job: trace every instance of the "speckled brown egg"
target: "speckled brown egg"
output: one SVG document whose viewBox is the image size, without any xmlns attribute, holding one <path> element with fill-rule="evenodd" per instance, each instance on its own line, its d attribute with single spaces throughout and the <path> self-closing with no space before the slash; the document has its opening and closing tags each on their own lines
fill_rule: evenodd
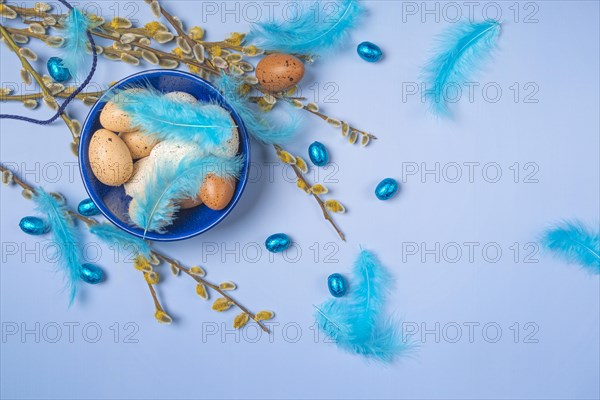
<svg viewBox="0 0 600 400">
<path fill-rule="evenodd" d="M 236 183 L 234 179 L 221 178 L 213 174 L 208 174 L 201 187 L 200 196 L 201 201 L 209 208 L 213 210 L 222 210 L 230 203 L 234 195 Z"/>
<path fill-rule="evenodd" d="M 261 86 L 270 92 L 279 92 L 290 88 L 296 85 L 301 80 L 304 75 L 304 65 L 300 59 L 287 54 L 276 53 L 265 56 L 259 63 L 256 68 L 256 76 Z"/>
<path fill-rule="evenodd" d="M 132 132 L 123 132 L 119 134 L 119 136 L 127 146 L 130 152 L 133 159 L 135 160 L 147 157 L 158 142 L 155 138 L 136 130 Z"/>
<path fill-rule="evenodd" d="M 124 142 L 114 133 L 105 129 L 100 129 L 93 134 L 89 145 L 88 154 L 92 171 L 96 178 L 101 182 L 110 186 L 120 186 L 129 180 L 133 172 L 133 161 L 128 148 Z"/>
<path fill-rule="evenodd" d="M 100 117 L 100 122 L 103 128 L 107 129 L 114 132 L 131 132 L 136 131 L 136 127 L 132 123 L 129 115 L 123 111 L 113 102 L 107 102 L 101 112 Z"/>
</svg>

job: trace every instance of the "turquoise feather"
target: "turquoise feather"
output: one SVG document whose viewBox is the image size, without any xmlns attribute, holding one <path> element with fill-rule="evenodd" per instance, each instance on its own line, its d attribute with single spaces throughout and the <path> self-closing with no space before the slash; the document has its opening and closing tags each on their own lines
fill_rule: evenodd
<svg viewBox="0 0 600 400">
<path fill-rule="evenodd" d="M 385 362 L 391 362 L 394 358 L 407 350 L 409 345 L 401 340 L 398 321 L 384 315 L 385 300 L 390 290 L 393 281 L 391 277 L 372 252 L 363 250 L 356 261 L 353 270 L 350 292 L 346 297 L 331 299 L 316 307 L 317 311 L 315 315 L 318 326 L 328 337 L 334 340 L 337 346 L 347 351 Z"/>
<path fill-rule="evenodd" d="M 295 54 L 321 55 L 338 48 L 345 43 L 350 31 L 357 26 L 364 12 L 363 6 L 356 0 L 339 0 L 337 1 L 314 1 L 308 6 L 303 6 L 300 15 L 289 18 L 285 21 L 279 22 L 264 22 L 253 25 L 246 41 L 252 43 L 263 49 Z M 301 6 L 303 2 L 298 2 L 297 5 Z"/>
<path fill-rule="evenodd" d="M 35 194 L 33 200 L 36 204 L 37 210 L 45 216 L 51 228 L 54 243 L 57 247 L 58 254 L 58 261 L 64 273 L 66 288 L 69 292 L 70 304 L 72 304 L 76 294 L 77 284 L 80 279 L 81 255 L 79 244 L 79 235 L 73 220 L 65 203 L 64 200 L 59 200 L 46 192 L 40 187 L 35 190 Z"/>
<path fill-rule="evenodd" d="M 445 97 L 449 96 L 446 92 L 451 93 L 453 86 L 462 85 L 470 79 L 491 55 L 496 46 L 501 30 L 501 24 L 493 19 L 478 23 L 466 22 L 458 24 L 443 34 L 439 39 L 437 54 L 431 58 L 425 67 L 423 73 L 427 86 L 425 93 L 425 97 L 430 106 L 430 111 L 439 116 L 449 116 L 450 112 Z"/>
<path fill-rule="evenodd" d="M 214 174 L 220 177 L 229 178 L 237 178 L 243 165 L 243 160 L 242 156 L 229 159 L 212 156 L 201 158 L 193 154 L 187 156 L 177 165 L 157 162 L 155 169 L 156 173 L 149 178 L 139 196 L 132 200 L 129 210 L 129 216 L 132 222 L 146 232 L 151 231 L 161 233 L 165 232 L 165 228 L 173 223 L 176 214 L 179 210 L 178 201 L 184 199 L 196 197 L 205 178 L 208 173 Z"/>
<path fill-rule="evenodd" d="M 77 77 L 82 65 L 87 57 L 87 42 L 88 40 L 86 32 L 91 27 L 91 21 L 80 11 L 76 8 L 73 8 L 66 17 L 64 21 L 64 35 L 65 43 L 62 55 L 62 65 L 69 70 L 72 77 Z"/>
<path fill-rule="evenodd" d="M 232 137 L 232 131 L 236 126 L 227 110 L 215 104 L 190 103 L 170 97 L 147 85 L 127 88 L 144 90 L 126 90 L 117 92 L 112 99 L 120 109 L 129 114 L 133 123 L 143 131 L 159 140 L 174 140 L 184 142 L 193 142 L 200 145 L 209 151 L 215 150 Z"/>
<path fill-rule="evenodd" d="M 541 239 L 542 246 L 556 256 L 570 263 L 578 264 L 583 268 L 595 274 L 600 274 L 600 229 L 597 225 L 594 229 L 587 228 L 581 221 L 565 221 L 555 226 L 546 230 Z"/>
<path fill-rule="evenodd" d="M 255 108 L 252 108 L 247 95 L 241 93 L 240 88 L 243 83 L 241 79 L 223 73 L 215 82 L 216 86 L 219 88 L 234 110 L 238 113 L 244 124 L 249 134 L 257 140 L 266 144 L 283 144 L 292 140 L 300 125 L 301 120 L 297 113 L 292 113 L 288 110 L 280 111 L 286 116 L 280 120 L 276 121 L 273 116 L 274 112 L 264 113 Z"/>
<path fill-rule="evenodd" d="M 111 224 L 105 223 L 93 225 L 89 227 L 90 232 L 101 240 L 106 244 L 110 246 L 116 246 L 119 250 L 128 251 L 132 251 L 134 256 L 141 255 L 150 260 L 152 251 L 149 244 L 144 240 L 134 236 L 118 228 Z"/>
</svg>

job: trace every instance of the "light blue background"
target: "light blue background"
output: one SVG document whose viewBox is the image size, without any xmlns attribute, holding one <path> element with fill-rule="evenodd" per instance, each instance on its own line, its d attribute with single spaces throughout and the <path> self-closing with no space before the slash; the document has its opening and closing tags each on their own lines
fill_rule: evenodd
<svg viewBox="0 0 600 400">
<path fill-rule="evenodd" d="M 439 3 L 439 23 L 434 15 L 422 13 L 422 2 L 368 1 L 369 18 L 352 36 L 353 46 L 366 39 L 381 45 L 386 59 L 374 65 L 359 60 L 352 48 L 310 66 L 303 82 L 305 96 L 314 98 L 313 81 L 323 110 L 380 136 L 367 150 L 346 144 L 337 132 L 307 115 L 304 128 L 290 149 L 302 155 L 314 139 L 326 143 L 338 168 L 332 176 L 340 183 L 328 183 L 333 195 L 347 206 L 348 214 L 334 217 L 348 236 L 348 243 L 339 242 L 312 199 L 302 195 L 276 165 L 272 178 L 267 176 L 267 163 L 276 161 L 271 150 L 254 145 L 252 156 L 263 175 L 250 184 L 236 210 L 221 225 L 198 239 L 157 246 L 188 265 L 205 264 L 211 280 L 233 280 L 240 286 L 234 296 L 253 310 L 272 309 L 277 313 L 273 335 L 251 343 L 256 331 L 251 327 L 240 337 L 223 330 L 222 323 L 229 327 L 234 314 L 216 314 L 195 295 L 193 282 L 185 277 L 174 278 L 164 266 L 158 294 L 177 323 L 163 327 L 154 322 L 152 301 L 140 274 L 105 247 L 98 263 L 109 273 L 107 283 L 90 289 L 68 311 L 59 276 L 43 258 L 45 246 L 17 230 L 20 217 L 33 214 L 31 203 L 23 200 L 17 189 L 1 188 L 2 249 L 17 245 L 18 255 L 3 254 L 0 285 L 3 332 L 13 326 L 34 329 L 39 322 L 39 344 L 34 334 L 5 336 L 0 344 L 1 398 L 587 398 L 600 397 L 600 280 L 539 252 L 533 256 L 534 263 L 525 263 L 527 247 L 547 225 L 562 218 L 578 218 L 595 225 L 599 218 L 599 7 L 596 1 L 544 1 L 516 4 L 520 18 L 515 18 L 513 2 L 493 2 L 488 15 L 500 6 L 505 24 L 494 61 L 477 78 L 480 85 L 471 104 L 466 98 L 456 105 L 455 121 L 438 121 L 428 116 L 417 95 L 403 100 L 403 89 L 419 81 L 419 66 L 426 61 L 434 36 L 448 26 L 455 12 Z M 411 326 L 439 332 L 413 337 L 420 346 L 411 356 L 385 367 L 342 352 L 314 334 L 312 305 L 327 299 L 326 276 L 334 272 L 348 273 L 360 244 L 375 251 L 398 280 L 388 305 Z M 31 171 L 26 179 L 64 193 L 73 205 L 86 196 L 68 146 L 70 135 L 62 123 L 41 127 L 5 120 L 1 121 L 1 161 Z M 165 6 L 189 25 L 203 24 L 211 40 L 248 27 L 248 22 L 231 14 L 206 15 L 201 6 L 210 2 L 168 1 Z M 372 193 L 377 182 L 388 175 L 401 180 L 406 169 L 415 165 L 432 169 L 438 162 L 443 173 L 437 183 L 433 174 L 405 176 L 400 196 L 388 203 L 378 202 Z M 290 232 L 301 251 L 273 257 L 255 252 L 266 236 L 277 231 Z M 103 59 L 94 80 L 106 84 L 140 69 Z M 16 57 L 1 45 L 1 82 L 19 82 Z M 465 251 L 453 264 L 452 243 L 478 242 L 472 263 Z M 483 100 L 481 88 L 492 82 L 503 90 L 497 103 Z M 502 248 L 499 262 L 486 261 L 481 252 L 485 244 Z M 49 116 L 46 107 L 32 113 L 17 104 L 4 104 L 1 111 Z M 101 2 L 107 16 L 114 6 L 127 16 L 130 3 Z M 493 168 L 483 177 L 481 166 L 491 163 L 502 171 L 498 182 L 492 184 Z M 139 327 L 134 343 L 124 343 L 127 322 Z M 447 249 L 438 262 L 422 248 L 434 248 Z M 142 1 L 134 17 L 146 22 L 150 15 Z M 470 183 L 464 163 L 481 163 Z M 501 338 L 493 344 L 494 328 L 482 333 L 485 324 L 503 329 Z M 77 103 L 71 112 L 82 121 L 87 108 Z M 455 163 L 462 165 L 462 179 L 452 184 Z M 523 101 L 532 88 L 538 88 L 536 104 Z M 62 327 L 62 338 L 51 344 L 55 323 Z M 66 323 L 79 323 L 71 344 Z M 537 343 L 526 343 L 525 335 L 535 327 Z M 465 323 L 479 324 L 471 341 Z M 95 336 L 94 325 L 103 330 L 98 343 L 87 342 Z M 480 20 L 485 3 L 477 3 L 474 16 Z M 537 183 L 523 182 L 535 167 Z M 537 10 L 534 23 L 524 23 L 523 17 Z M 415 256 L 405 251 L 415 243 L 421 249 Z M 462 336 L 453 344 L 456 324 L 462 328 Z M 515 102 L 512 87 L 516 81 L 521 93 Z M 335 103 L 324 98 L 336 86 Z M 115 340 L 112 324 L 119 323 L 120 336 Z M 234 7 L 235 2 L 216 2 L 217 7 Z M 419 8 L 416 15 L 403 13 L 414 5 Z M 515 263 L 513 242 L 521 249 Z M 517 344 L 514 339 L 515 322 L 519 324 Z M 46 56 L 56 53 L 33 46 Z M 521 172 L 515 184 L 514 163 Z M 86 336 L 81 333 L 84 325 L 92 326 Z M 100 247 L 91 243 L 90 256 Z M 464 18 L 469 10 L 461 3 Z M 57 164 L 61 175 L 54 179 Z"/>
</svg>

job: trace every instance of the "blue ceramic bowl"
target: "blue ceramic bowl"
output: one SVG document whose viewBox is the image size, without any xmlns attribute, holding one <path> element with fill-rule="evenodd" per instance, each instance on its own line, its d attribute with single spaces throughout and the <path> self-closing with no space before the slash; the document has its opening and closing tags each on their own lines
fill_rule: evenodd
<svg viewBox="0 0 600 400">
<path fill-rule="evenodd" d="M 129 76 L 116 84 L 100 98 L 92 108 L 82 128 L 81 139 L 79 150 L 80 170 L 85 187 L 90 197 L 105 217 L 118 227 L 138 237 L 143 237 L 143 230 L 136 227 L 129 222 L 128 209 L 131 198 L 125 194 L 123 186 L 117 187 L 112 187 L 102 184 L 94 175 L 91 170 L 88 154 L 89 145 L 94 132 L 101 128 L 99 118 L 102 108 L 111 97 L 115 90 L 137 84 L 149 84 L 160 91 L 165 92 L 180 91 L 189 93 L 202 102 L 212 102 L 220 105 L 229 111 L 238 128 L 240 136 L 240 145 L 239 154 L 243 155 L 245 161 L 232 201 L 225 209 L 218 211 L 212 210 L 203 205 L 191 209 L 181 210 L 178 214 L 173 225 L 166 228 L 167 232 L 161 234 L 153 232 L 147 232 L 145 238 L 156 241 L 173 241 L 187 239 L 205 232 L 215 226 L 229 214 L 239 200 L 247 183 L 250 158 L 249 139 L 243 122 L 217 89 L 205 80 L 188 73 L 172 70 L 151 70 Z"/>
</svg>

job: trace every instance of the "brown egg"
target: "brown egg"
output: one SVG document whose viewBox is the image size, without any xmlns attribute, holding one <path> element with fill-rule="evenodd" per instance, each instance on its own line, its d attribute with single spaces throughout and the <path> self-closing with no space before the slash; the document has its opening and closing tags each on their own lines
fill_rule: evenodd
<svg viewBox="0 0 600 400">
<path fill-rule="evenodd" d="M 200 199 L 200 195 L 199 195 L 195 198 L 191 198 L 185 199 L 179 202 L 179 205 L 181 209 L 188 209 L 196 207 L 202 204 L 202 200 Z"/>
<path fill-rule="evenodd" d="M 213 210 L 223 210 L 231 201 L 235 191 L 236 184 L 234 179 L 228 179 L 219 177 L 213 174 L 209 174 L 203 182 L 200 193 L 200 199 L 206 206 Z"/>
<path fill-rule="evenodd" d="M 92 171 L 98 180 L 103 183 L 110 186 L 120 186 L 129 180 L 133 172 L 133 162 L 129 150 L 123 141 L 114 133 L 105 129 L 100 129 L 93 134 L 88 150 L 88 154 Z"/>
<path fill-rule="evenodd" d="M 131 120 L 128 114 L 118 108 L 118 106 L 113 102 L 108 102 L 104 107 L 100 115 L 100 123 L 104 128 L 114 132 L 132 132 L 136 130 L 136 127 L 132 125 Z"/>
<path fill-rule="evenodd" d="M 304 65 L 300 59 L 287 54 L 276 53 L 265 56 L 259 63 L 256 68 L 256 76 L 261 86 L 270 92 L 279 92 L 290 88 L 296 85 L 302 78 L 304 74 Z"/>
<path fill-rule="evenodd" d="M 135 160 L 143 158 L 149 156 L 151 151 L 158 142 L 155 138 L 136 130 L 132 132 L 123 132 L 119 134 L 119 136 L 127 146 L 130 152 L 133 159 Z"/>
</svg>

